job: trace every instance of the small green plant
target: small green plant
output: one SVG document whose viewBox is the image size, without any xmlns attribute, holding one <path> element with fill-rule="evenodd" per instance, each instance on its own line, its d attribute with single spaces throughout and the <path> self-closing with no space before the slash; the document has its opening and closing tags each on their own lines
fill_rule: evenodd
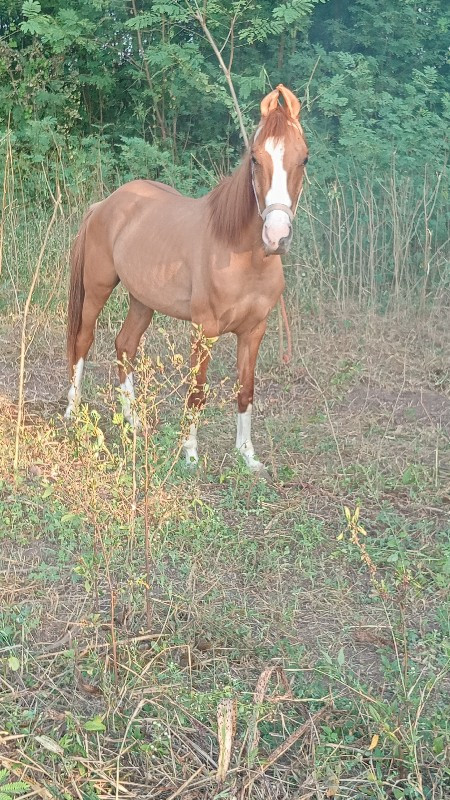
<svg viewBox="0 0 450 800">
<path fill-rule="evenodd" d="M 0 800 L 10 800 L 28 792 L 31 788 L 29 784 L 23 781 L 16 780 L 10 781 L 10 775 L 7 769 L 0 769 Z"/>
</svg>

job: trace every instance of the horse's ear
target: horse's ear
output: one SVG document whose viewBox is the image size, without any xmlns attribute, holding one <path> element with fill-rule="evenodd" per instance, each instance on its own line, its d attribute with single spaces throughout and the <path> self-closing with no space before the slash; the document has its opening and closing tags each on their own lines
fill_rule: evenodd
<svg viewBox="0 0 450 800">
<path fill-rule="evenodd" d="M 279 91 L 284 99 L 285 105 L 291 117 L 296 121 L 300 112 L 301 106 L 300 102 L 290 90 L 280 83 L 277 87 L 277 91 Z"/>
<path fill-rule="evenodd" d="M 262 101 L 260 106 L 261 110 L 261 114 L 263 118 L 267 117 L 269 113 L 277 107 L 278 103 L 279 93 L 279 89 L 277 88 L 264 97 Z"/>
</svg>

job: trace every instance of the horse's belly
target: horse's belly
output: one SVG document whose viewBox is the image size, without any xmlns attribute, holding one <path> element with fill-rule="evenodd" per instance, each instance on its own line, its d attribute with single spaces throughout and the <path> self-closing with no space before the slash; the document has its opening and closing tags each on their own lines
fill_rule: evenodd
<svg viewBox="0 0 450 800">
<path fill-rule="evenodd" d="M 149 308 L 176 318 L 188 320 L 191 318 L 191 279 L 183 263 L 179 261 L 161 265 L 151 263 L 150 255 L 147 264 L 132 264 L 116 265 L 117 272 L 122 282 L 131 294 Z"/>
</svg>

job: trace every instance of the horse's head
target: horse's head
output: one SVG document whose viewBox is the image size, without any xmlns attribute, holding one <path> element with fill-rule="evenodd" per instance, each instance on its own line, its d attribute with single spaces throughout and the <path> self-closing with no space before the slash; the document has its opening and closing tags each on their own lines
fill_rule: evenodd
<svg viewBox="0 0 450 800">
<path fill-rule="evenodd" d="M 251 142 L 251 167 L 253 188 L 259 212 L 263 221 L 262 238 L 264 248 L 267 254 L 282 254 L 288 251 L 292 237 L 292 223 L 301 193 L 305 166 L 308 159 L 308 148 L 299 119 L 300 103 L 292 92 L 281 84 L 277 88 L 266 96 L 261 103 L 261 120 Z M 279 102 L 280 93 L 284 101 L 283 107 Z"/>
</svg>

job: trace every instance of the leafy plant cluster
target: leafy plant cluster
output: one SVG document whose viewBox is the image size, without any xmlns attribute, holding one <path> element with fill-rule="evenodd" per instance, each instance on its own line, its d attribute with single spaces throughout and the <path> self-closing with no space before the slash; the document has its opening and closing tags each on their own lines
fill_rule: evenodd
<svg viewBox="0 0 450 800">
<path fill-rule="evenodd" d="M 55 152 L 64 152 L 64 163 L 89 173 L 93 160 L 101 159 L 104 177 L 111 179 L 117 170 L 125 176 L 141 174 L 186 182 L 193 168 L 199 189 L 212 182 L 207 168 L 213 164 L 226 168 L 234 162 L 241 147 L 230 96 L 214 54 L 195 15 L 201 13 L 230 70 L 246 122 L 254 121 L 261 94 L 281 80 L 304 98 L 304 115 L 313 145 L 313 170 L 322 181 L 353 168 L 360 171 L 375 163 L 380 170 L 388 169 L 394 156 L 403 171 L 416 172 L 426 163 L 442 169 L 449 109 L 445 72 L 450 15 L 444 0 L 430 0 L 422 5 L 409 0 L 394 4 L 386 0 L 328 0 L 293 0 L 274 4 L 266 0 L 230 0 L 198 4 L 193 0 L 131 0 L 52 0 L 48 2 L 5 0 L 0 5 L 0 125 L 3 133 L 9 128 L 17 152 L 27 165 L 55 160 Z"/>
<path fill-rule="evenodd" d="M 369 297 L 375 301 L 410 290 L 424 299 L 450 282 L 444 257 L 448 235 L 446 165 L 449 98 L 446 76 L 450 14 L 444 0 L 390 2 L 386 0 L 296 0 L 273 3 L 268 0 L 164 0 L 48 0 L 0 0 L 0 177 L 4 190 L 4 212 L 16 207 L 17 190 L 41 210 L 48 204 L 49 188 L 59 182 L 71 210 L 113 190 L 119 184 L 136 177 L 147 177 L 171 184 L 189 195 L 203 194 L 235 166 L 242 150 L 242 124 L 249 133 L 257 120 L 260 97 L 280 81 L 291 87 L 303 101 L 302 119 L 311 148 L 307 193 L 303 195 L 299 218 L 301 254 L 297 256 L 307 280 L 322 297 L 328 292 L 340 299 Z M 229 83 L 235 88 L 242 120 L 238 118 Z"/>
</svg>

